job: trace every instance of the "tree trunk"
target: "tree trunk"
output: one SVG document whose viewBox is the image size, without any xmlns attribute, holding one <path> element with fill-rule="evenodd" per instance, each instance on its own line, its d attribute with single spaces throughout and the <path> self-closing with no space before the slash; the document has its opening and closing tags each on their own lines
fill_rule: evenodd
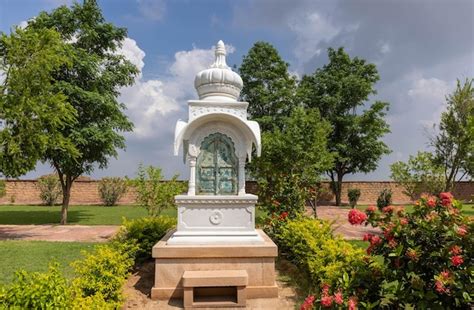
<svg viewBox="0 0 474 310">
<path fill-rule="evenodd" d="M 340 206 L 341 205 L 342 187 L 343 174 L 339 172 L 337 172 L 337 181 L 335 185 L 336 190 L 335 194 L 336 206 Z"/>
<path fill-rule="evenodd" d="M 71 190 L 73 180 L 71 176 L 66 175 L 64 184 L 62 186 L 63 196 L 61 212 L 61 219 L 60 224 L 63 225 L 67 224 L 68 206 L 69 206 Z"/>
</svg>

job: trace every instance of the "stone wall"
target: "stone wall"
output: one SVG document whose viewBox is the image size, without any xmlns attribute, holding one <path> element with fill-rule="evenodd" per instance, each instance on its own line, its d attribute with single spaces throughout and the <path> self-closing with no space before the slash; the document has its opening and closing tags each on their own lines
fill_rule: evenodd
<svg viewBox="0 0 474 310">
<path fill-rule="evenodd" d="M 388 181 L 357 181 L 353 182 L 343 182 L 342 202 L 347 203 L 347 190 L 351 188 L 359 188 L 361 191 L 360 204 L 374 204 L 380 191 L 385 188 L 391 189 L 393 193 L 393 204 L 403 204 L 410 203 L 410 198 L 403 194 L 403 190 L 397 183 Z M 10 204 L 23 205 L 29 205 L 42 204 L 39 195 L 39 190 L 37 186 L 36 180 L 8 180 L 6 183 L 6 195 L 0 199 L 0 205 Z M 98 180 L 77 180 L 72 187 L 71 204 L 76 205 L 97 205 L 101 204 L 97 188 L 98 184 Z M 457 184 L 454 194 L 456 198 L 467 202 L 474 200 L 474 182 L 461 182 Z M 127 193 L 119 202 L 121 204 L 133 204 L 135 201 L 135 193 L 132 187 Z M 257 193 L 257 184 L 251 180 L 246 183 L 247 192 L 252 193 Z M 332 195 L 328 195 L 327 202 L 332 203 L 333 199 Z M 330 186 L 326 182 L 324 186 Z"/>
</svg>

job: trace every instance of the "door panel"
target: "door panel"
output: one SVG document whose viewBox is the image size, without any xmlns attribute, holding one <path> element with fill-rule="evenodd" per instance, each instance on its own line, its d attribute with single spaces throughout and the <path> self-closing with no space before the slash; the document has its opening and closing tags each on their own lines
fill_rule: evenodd
<svg viewBox="0 0 474 310">
<path fill-rule="evenodd" d="M 208 136 L 202 143 L 201 150 L 197 163 L 197 194 L 218 195 L 231 195 L 237 193 L 237 170 L 238 162 L 235 153 L 235 149 L 232 140 L 228 137 L 219 133 Z"/>
</svg>

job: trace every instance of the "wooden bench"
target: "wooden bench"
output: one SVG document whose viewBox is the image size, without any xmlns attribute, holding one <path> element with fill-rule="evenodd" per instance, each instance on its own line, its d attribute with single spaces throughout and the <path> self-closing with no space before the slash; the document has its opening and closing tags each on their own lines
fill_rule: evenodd
<svg viewBox="0 0 474 310">
<path fill-rule="evenodd" d="M 207 307 L 217 307 L 221 308 L 228 307 L 246 307 L 246 287 L 248 283 L 248 273 L 244 270 L 207 270 L 205 271 L 185 271 L 182 277 L 182 283 L 184 292 L 183 301 L 185 309 Z"/>
</svg>

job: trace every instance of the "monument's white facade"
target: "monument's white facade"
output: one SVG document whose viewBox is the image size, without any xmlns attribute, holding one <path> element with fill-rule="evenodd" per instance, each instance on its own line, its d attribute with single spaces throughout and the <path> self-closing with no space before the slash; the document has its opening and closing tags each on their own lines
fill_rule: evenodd
<svg viewBox="0 0 474 310">
<path fill-rule="evenodd" d="M 261 147 L 259 123 L 247 120 L 248 103 L 237 101 L 243 85 L 242 79 L 225 64 L 226 53 L 224 43 L 220 40 L 216 48 L 216 59 L 210 68 L 196 74 L 195 85 L 200 100 L 189 100 L 189 120 L 176 122 L 174 150 L 176 156 L 182 148 L 184 159 L 190 170 L 188 193 L 174 197 L 178 208 L 178 220 L 177 229 L 169 232 L 153 247 L 152 256 L 155 260 L 155 282 L 151 292 L 151 298 L 166 301 L 173 298 L 183 298 L 184 308 L 209 307 L 221 308 L 232 307 L 245 307 L 247 299 L 266 298 L 277 298 L 278 292 L 275 277 L 275 259 L 278 254 L 277 246 L 261 229 L 255 229 L 255 207 L 257 196 L 245 193 L 245 163 L 251 160 L 252 154 L 260 155 Z"/>
<path fill-rule="evenodd" d="M 177 230 L 168 241 L 169 244 L 253 243 L 264 242 L 255 229 L 255 205 L 258 196 L 245 193 L 245 163 L 251 160 L 253 149 L 259 157 L 261 149 L 260 130 L 258 123 L 247 119 L 248 102 L 237 102 L 243 83 L 241 77 L 227 66 L 225 57 L 226 53 L 224 42 L 218 41 L 215 53 L 215 61 L 209 68 L 198 73 L 195 79 L 195 87 L 200 99 L 188 101 L 189 111 L 189 121 L 177 121 L 175 132 L 174 152 L 177 156 L 182 146 L 184 159 L 190 170 L 190 175 L 187 195 L 176 196 L 178 208 L 178 223 Z"/>
</svg>

